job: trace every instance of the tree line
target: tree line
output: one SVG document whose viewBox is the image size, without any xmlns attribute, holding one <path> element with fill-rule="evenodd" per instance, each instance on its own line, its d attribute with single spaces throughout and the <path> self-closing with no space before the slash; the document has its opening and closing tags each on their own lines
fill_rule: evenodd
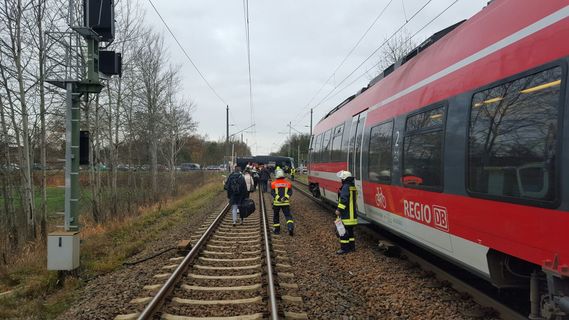
<svg viewBox="0 0 569 320">
<path fill-rule="evenodd" d="M 162 33 L 145 22 L 145 14 L 138 1 L 117 1 L 115 9 L 116 32 L 114 41 L 107 49 L 122 52 L 122 76 L 103 80 L 104 88 L 100 94 L 83 95 L 81 102 L 81 130 L 90 131 L 89 152 L 89 166 L 83 166 L 81 176 L 83 209 L 95 223 L 101 223 L 131 212 L 141 205 L 176 194 L 183 183 L 191 183 L 191 179 L 185 179 L 176 167 L 183 162 L 195 162 L 206 165 L 222 163 L 229 147 L 224 141 L 210 141 L 195 133 L 198 125 L 192 114 L 197 106 L 184 92 L 179 65 L 172 63 Z M 70 11 L 76 17 L 82 17 L 82 1 L 76 1 L 73 10 L 68 10 L 68 0 L 4 0 L 0 6 L 0 254 L 16 252 L 25 242 L 44 238 L 55 223 L 48 209 L 51 192 L 58 193 L 56 188 L 62 185 L 65 151 L 65 123 L 66 101 L 65 91 L 47 83 L 51 79 L 60 79 L 75 70 L 80 77 L 85 72 L 86 48 L 75 37 L 68 26 Z M 251 154 L 246 144 L 237 144 L 241 153 Z M 74 47 L 67 49 L 69 43 L 75 43 Z M 80 19 L 73 24 L 81 25 Z"/>
<path fill-rule="evenodd" d="M 296 166 L 308 163 L 309 148 L 310 142 L 310 134 L 293 134 L 283 143 L 278 151 L 270 153 L 271 155 L 286 156 L 291 157 L 294 159 Z"/>
</svg>

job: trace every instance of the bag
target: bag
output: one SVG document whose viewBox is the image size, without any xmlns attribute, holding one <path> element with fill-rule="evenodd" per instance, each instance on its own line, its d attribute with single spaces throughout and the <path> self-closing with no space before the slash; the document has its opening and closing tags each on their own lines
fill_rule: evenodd
<svg viewBox="0 0 569 320">
<path fill-rule="evenodd" d="M 239 207 L 239 212 L 242 219 L 246 218 L 247 217 L 255 211 L 255 204 L 253 200 L 248 198 L 243 200 Z"/>
<path fill-rule="evenodd" d="M 335 219 L 335 224 L 336 230 L 339 236 L 341 237 L 345 235 L 346 231 L 345 227 L 341 220 L 342 219 L 337 219 L 336 221 Z"/>
<path fill-rule="evenodd" d="M 239 181 L 240 175 L 238 174 L 234 174 L 230 176 L 229 189 L 229 190 L 231 193 L 232 194 L 237 194 L 241 193 Z"/>
</svg>

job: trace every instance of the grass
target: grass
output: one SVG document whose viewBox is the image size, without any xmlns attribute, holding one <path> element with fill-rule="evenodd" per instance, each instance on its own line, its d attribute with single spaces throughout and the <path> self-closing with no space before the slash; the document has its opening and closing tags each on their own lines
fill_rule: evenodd
<svg viewBox="0 0 569 320">
<path fill-rule="evenodd" d="M 78 292 L 84 284 L 83 280 L 115 270 L 121 266 L 124 261 L 138 253 L 144 248 L 146 243 L 159 239 L 162 232 L 174 226 L 186 222 L 189 215 L 205 205 L 221 192 L 220 183 L 216 179 L 212 179 L 207 184 L 182 197 L 164 204 L 158 204 L 147 208 L 135 217 L 102 225 L 87 225 L 82 231 L 81 264 L 78 276 L 69 276 L 62 282 L 56 272 L 46 270 L 46 257 L 45 250 L 34 250 L 29 247 L 29 254 L 22 256 L 17 263 L 0 271 L 0 287 L 17 287 L 16 293 L 8 298 L 0 298 L 0 318 L 26 318 L 53 319 L 66 310 L 71 306 Z"/>
<path fill-rule="evenodd" d="M 65 189 L 58 187 L 47 187 L 46 191 L 47 201 L 47 211 L 49 216 L 51 216 L 57 212 L 62 212 L 64 209 L 64 205 Z M 35 188 L 34 199 L 35 207 L 39 210 L 41 203 L 41 196 L 39 188 Z M 14 206 L 19 207 L 20 205 L 20 197 L 17 193 L 14 196 Z M 4 202 L 4 198 L 0 197 L 0 206 L 3 206 Z"/>
</svg>

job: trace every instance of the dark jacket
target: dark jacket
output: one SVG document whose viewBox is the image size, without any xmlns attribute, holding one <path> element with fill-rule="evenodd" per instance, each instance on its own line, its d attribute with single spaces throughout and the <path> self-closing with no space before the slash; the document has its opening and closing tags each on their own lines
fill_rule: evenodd
<svg viewBox="0 0 569 320">
<path fill-rule="evenodd" d="M 337 208 L 340 213 L 340 217 L 345 225 L 357 225 L 357 190 L 355 186 L 353 177 L 349 177 L 343 181 L 338 193 L 338 206 Z"/>
<path fill-rule="evenodd" d="M 230 205 L 239 205 L 245 198 L 247 194 L 247 186 L 243 174 L 239 172 L 234 172 L 230 174 L 225 183 L 224 188 L 227 192 L 227 196 L 230 201 Z M 237 192 L 232 191 L 232 181 L 236 179 L 238 186 Z"/>
<path fill-rule="evenodd" d="M 262 181 L 269 181 L 270 179 L 270 172 L 266 169 L 268 168 L 264 168 L 260 171 L 259 176 L 259 180 Z"/>
</svg>

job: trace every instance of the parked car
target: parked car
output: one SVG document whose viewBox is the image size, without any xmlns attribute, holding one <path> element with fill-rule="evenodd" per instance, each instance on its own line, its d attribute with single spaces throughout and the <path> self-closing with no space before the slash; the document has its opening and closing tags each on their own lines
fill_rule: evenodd
<svg viewBox="0 0 569 320">
<path fill-rule="evenodd" d="M 183 163 L 180 165 L 181 171 L 187 171 L 200 170 L 201 168 L 199 164 L 193 163 Z"/>
<path fill-rule="evenodd" d="M 9 163 L 11 164 L 4 164 L 0 165 L 0 169 L 4 171 L 13 172 L 11 171 L 16 171 L 20 170 L 20 168 L 18 164 L 14 163 Z"/>
<path fill-rule="evenodd" d="M 128 164 L 118 164 L 117 166 L 117 170 L 120 171 L 129 171 L 130 167 Z"/>
</svg>

